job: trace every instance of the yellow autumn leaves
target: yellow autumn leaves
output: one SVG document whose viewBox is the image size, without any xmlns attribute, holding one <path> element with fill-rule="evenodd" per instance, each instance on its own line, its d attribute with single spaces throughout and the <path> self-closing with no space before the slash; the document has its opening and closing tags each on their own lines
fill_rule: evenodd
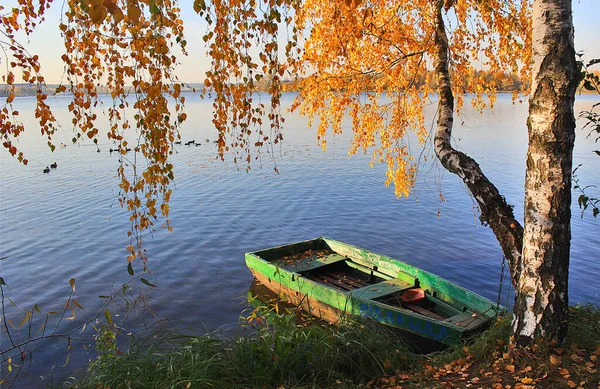
<svg viewBox="0 0 600 389">
<path fill-rule="evenodd" d="M 109 120 L 108 137 L 121 152 L 120 165 L 117 170 L 120 181 L 119 203 L 130 212 L 131 227 L 128 233 L 132 243 L 127 248 L 129 261 L 135 258 L 147 259 L 142 244 L 143 233 L 154 226 L 160 216 L 164 218 L 166 227 L 170 229 L 169 211 L 170 183 L 174 178 L 173 166 L 167 159 L 173 152 L 173 143 L 179 139 L 178 129 L 187 116 L 183 111 L 185 99 L 181 92 L 182 86 L 174 72 L 177 61 L 174 50 L 185 52 L 186 42 L 183 35 L 183 24 L 177 4 L 170 0 L 68 0 L 69 8 L 60 27 L 64 37 L 66 52 L 63 57 L 67 70 L 67 87 L 63 89 L 73 94 L 73 102 L 67 106 L 73 117 L 73 125 L 78 129 L 74 141 L 78 140 L 82 135 L 97 143 L 100 132 L 96 125 L 98 107 L 106 104 L 99 100 L 99 90 L 107 89 L 113 102 L 103 109 Z M 144 161 L 143 165 L 127 162 L 126 149 L 139 155 L 136 159 Z M 140 141 L 136 144 L 128 144 L 128 132 Z M 134 102 L 128 100 L 129 88 L 136 97 Z"/>
<path fill-rule="evenodd" d="M 433 14 L 437 2 L 426 0 L 362 1 L 306 0 L 297 8 L 294 21 L 296 29 L 309 32 L 305 37 L 304 50 L 300 57 L 291 62 L 292 73 L 307 75 L 298 84 L 299 94 L 293 106 L 318 124 L 318 141 L 325 149 L 328 134 L 338 134 L 346 127 L 355 135 L 348 153 L 369 152 L 372 156 L 372 163 L 385 163 L 388 168 L 385 184 L 394 185 L 396 197 L 407 196 L 413 186 L 418 160 L 408 152 L 409 137 L 414 133 L 421 144 L 429 138 L 424 119 L 424 108 L 436 100 L 435 78 L 431 68 L 435 54 L 433 44 L 435 34 Z M 449 66 L 458 109 L 463 105 L 463 95 L 474 93 L 473 104 L 482 109 L 488 103 L 482 96 L 489 95 L 492 104 L 499 80 L 510 74 L 526 75 L 529 68 L 530 54 L 527 48 L 530 40 L 529 2 L 492 0 L 454 0 L 445 2 L 451 58 Z M 491 77 L 477 71 L 478 66 L 486 68 Z"/>
<path fill-rule="evenodd" d="M 85 11 L 93 23 L 99 25 L 104 22 L 109 15 L 113 18 L 114 22 L 118 23 L 125 18 L 125 14 L 121 8 L 117 3 L 117 0 L 85 0 L 80 2 L 81 6 Z M 128 0 L 125 8 L 128 21 L 133 22 L 138 22 L 142 14 L 140 6 L 137 0 Z"/>
</svg>

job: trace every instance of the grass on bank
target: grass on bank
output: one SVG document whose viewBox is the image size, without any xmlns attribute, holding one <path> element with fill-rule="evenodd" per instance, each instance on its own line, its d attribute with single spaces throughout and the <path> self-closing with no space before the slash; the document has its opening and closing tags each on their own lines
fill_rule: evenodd
<svg viewBox="0 0 600 389">
<path fill-rule="evenodd" d="M 261 324 L 253 334 L 231 338 L 212 336 L 189 337 L 172 334 L 157 338 L 149 337 L 132 342 L 129 350 L 122 355 L 107 351 L 93 362 L 83 378 L 66 382 L 68 386 L 82 388 L 327 388 L 483 388 L 506 389 L 559 388 L 599 388 L 600 384 L 598 372 L 600 353 L 600 310 L 598 306 L 587 305 L 570 308 L 570 327 L 567 342 L 561 347 L 541 342 L 526 350 L 509 349 L 510 319 L 502 318 L 487 331 L 473 339 L 467 344 L 429 355 L 417 355 L 392 331 L 379 325 L 364 323 L 347 324 L 336 328 L 318 325 L 297 326 L 292 317 L 275 314 L 273 324 Z"/>
<path fill-rule="evenodd" d="M 241 336 L 227 338 L 220 336 L 182 336 L 173 333 L 147 337 L 133 341 L 129 350 L 121 355 L 111 352 L 105 353 L 91 363 L 85 377 L 70 382 L 70 387 L 97 388 L 274 388 L 321 387 L 325 386 L 350 387 L 384 376 L 392 368 L 412 369 L 418 358 L 391 330 L 372 323 L 359 323 L 343 325 L 337 328 L 322 325 L 302 326 L 296 325 L 293 316 L 272 315 L 273 320 L 268 324 L 262 320 L 254 332 Z"/>
</svg>

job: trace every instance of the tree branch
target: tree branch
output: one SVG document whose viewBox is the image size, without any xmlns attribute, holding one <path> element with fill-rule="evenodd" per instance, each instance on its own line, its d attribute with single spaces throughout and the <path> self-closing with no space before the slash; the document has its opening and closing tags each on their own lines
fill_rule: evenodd
<svg viewBox="0 0 600 389">
<path fill-rule="evenodd" d="M 483 225 L 490 225 L 510 265 L 510 269 L 513 285 L 516 285 L 519 275 L 516 270 L 521 259 L 523 228 L 514 216 L 512 206 L 508 205 L 505 199 L 483 173 L 477 162 L 465 154 L 453 148 L 451 140 L 454 106 L 454 99 L 451 87 L 451 81 L 448 66 L 449 61 L 448 50 L 448 41 L 442 11 L 444 4 L 444 0 L 438 0 L 434 16 L 435 25 L 434 56 L 434 65 L 438 83 L 438 118 L 434 144 L 436 154 L 442 165 L 449 171 L 459 176 L 467 186 L 480 208 L 480 220 Z"/>
</svg>

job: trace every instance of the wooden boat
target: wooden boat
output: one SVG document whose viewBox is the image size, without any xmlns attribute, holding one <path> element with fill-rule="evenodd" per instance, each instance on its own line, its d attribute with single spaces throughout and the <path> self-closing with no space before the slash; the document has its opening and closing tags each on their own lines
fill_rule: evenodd
<svg viewBox="0 0 600 389">
<path fill-rule="evenodd" d="M 504 308 L 485 298 L 442 278 L 398 260 L 378 254 L 328 238 L 319 238 L 244 254 L 246 262 L 254 277 L 271 290 L 286 297 L 291 303 L 301 306 L 312 314 L 329 322 L 336 322 L 346 315 L 356 315 L 373 319 L 387 325 L 409 331 L 422 337 L 446 344 L 453 344 L 468 335 L 486 328 Z"/>
</svg>

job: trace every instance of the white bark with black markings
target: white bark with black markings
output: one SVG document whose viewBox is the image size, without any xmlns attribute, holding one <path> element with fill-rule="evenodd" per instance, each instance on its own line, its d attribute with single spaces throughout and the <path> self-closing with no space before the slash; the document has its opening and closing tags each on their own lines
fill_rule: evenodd
<svg viewBox="0 0 600 389">
<path fill-rule="evenodd" d="M 571 187 L 572 153 L 575 135 L 575 122 L 573 106 L 578 77 L 573 40 L 573 28 L 571 10 L 571 0 L 535 0 L 533 6 L 533 76 L 528 118 L 529 144 L 527 158 L 523 255 L 519 271 L 520 275 L 517 287 L 517 298 L 514 310 L 513 333 L 518 344 L 526 344 L 535 338 L 542 337 L 563 341 L 567 330 L 568 308 L 568 273 L 570 250 Z"/>
</svg>

